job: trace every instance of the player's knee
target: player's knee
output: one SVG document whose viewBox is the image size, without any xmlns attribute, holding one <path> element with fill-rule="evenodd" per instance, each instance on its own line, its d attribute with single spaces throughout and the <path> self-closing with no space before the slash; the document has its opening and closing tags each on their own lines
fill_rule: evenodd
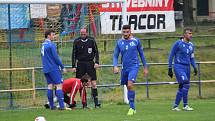
<svg viewBox="0 0 215 121">
<path fill-rule="evenodd" d="M 53 84 L 48 84 L 48 89 L 52 90 L 53 88 Z"/>
<path fill-rule="evenodd" d="M 190 84 L 188 83 L 186 84 L 184 84 L 183 88 L 187 89 L 187 91 L 190 87 Z"/>
<path fill-rule="evenodd" d="M 93 80 L 92 83 L 92 88 L 97 88 L 96 85 L 96 80 Z"/>
<path fill-rule="evenodd" d="M 62 84 L 57 84 L 56 87 L 57 90 L 61 90 L 62 88 Z"/>
<path fill-rule="evenodd" d="M 181 83 L 179 83 L 179 89 L 182 89 L 183 88 L 183 84 Z"/>
<path fill-rule="evenodd" d="M 129 90 L 133 90 L 134 89 L 133 82 L 128 81 L 127 88 Z"/>
<path fill-rule="evenodd" d="M 184 81 L 184 84 L 190 84 L 189 81 Z"/>
</svg>

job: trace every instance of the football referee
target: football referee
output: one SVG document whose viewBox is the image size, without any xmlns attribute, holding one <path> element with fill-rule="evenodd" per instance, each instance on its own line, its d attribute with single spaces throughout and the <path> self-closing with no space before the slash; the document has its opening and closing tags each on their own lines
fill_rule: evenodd
<svg viewBox="0 0 215 121">
<path fill-rule="evenodd" d="M 95 108 L 100 107 L 101 105 L 98 101 L 98 94 L 96 84 L 97 77 L 96 74 L 96 68 L 99 68 L 99 53 L 97 47 L 97 45 L 94 38 L 87 35 L 87 31 L 86 28 L 82 28 L 81 30 L 80 28 L 80 37 L 79 37 L 74 40 L 72 54 L 72 71 L 75 72 L 76 72 L 76 78 L 80 78 L 87 73 L 91 78 L 92 88 L 92 94 L 94 101 L 95 105 Z"/>
</svg>

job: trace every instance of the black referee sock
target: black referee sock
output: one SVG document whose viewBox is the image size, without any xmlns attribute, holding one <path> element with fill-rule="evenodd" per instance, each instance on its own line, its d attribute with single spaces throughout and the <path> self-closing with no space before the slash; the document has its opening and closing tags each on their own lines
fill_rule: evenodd
<svg viewBox="0 0 215 121">
<path fill-rule="evenodd" d="M 97 88 L 92 88 L 92 95 L 94 100 L 95 106 L 96 106 L 100 105 L 98 103 L 98 95 Z"/>
</svg>

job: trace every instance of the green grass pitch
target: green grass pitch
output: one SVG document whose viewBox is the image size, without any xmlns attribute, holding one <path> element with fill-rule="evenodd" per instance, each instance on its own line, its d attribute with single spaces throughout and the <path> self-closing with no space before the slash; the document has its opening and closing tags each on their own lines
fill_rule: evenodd
<svg viewBox="0 0 215 121">
<path fill-rule="evenodd" d="M 192 111 L 188 112 L 189 111 L 184 111 L 176 112 L 171 110 L 172 101 L 170 100 L 147 100 L 143 102 L 137 102 L 136 104 L 137 112 L 138 113 L 133 116 L 128 116 L 126 115 L 128 110 L 128 105 L 110 104 L 105 104 L 99 109 L 94 109 L 88 110 L 78 109 L 70 111 L 46 110 L 48 109 L 38 108 L 30 109 L 8 110 L 4 110 L 0 111 L 0 121 L 34 121 L 35 117 L 39 116 L 43 116 L 45 117 L 47 121 L 214 121 L 215 119 L 214 115 L 215 107 L 215 99 L 198 99 L 196 100 L 189 100 L 191 106 L 196 110 Z"/>
</svg>

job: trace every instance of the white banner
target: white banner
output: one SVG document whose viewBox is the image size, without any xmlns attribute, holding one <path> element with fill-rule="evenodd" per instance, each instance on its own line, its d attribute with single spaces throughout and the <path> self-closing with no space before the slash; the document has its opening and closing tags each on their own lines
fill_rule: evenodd
<svg viewBox="0 0 215 121">
<path fill-rule="evenodd" d="M 131 25 L 132 33 L 138 33 L 157 32 L 174 32 L 175 30 L 174 11 L 145 11 L 144 13 L 142 12 L 137 13 L 135 12 L 129 12 L 127 16 L 128 20 L 128 23 Z M 122 18 L 120 14 L 122 14 L 119 12 L 105 12 L 100 15 L 102 25 L 101 30 L 102 34 L 117 34 L 121 33 L 121 20 Z"/>
<path fill-rule="evenodd" d="M 46 4 L 30 4 L 30 8 L 31 18 L 46 18 L 47 16 L 47 8 Z"/>
<path fill-rule="evenodd" d="M 127 22 L 130 26 L 131 24 L 132 32 L 133 33 L 138 33 L 157 32 L 174 32 L 175 30 L 175 23 L 173 5 L 174 0 L 126 0 L 128 1 L 127 8 Z M 122 23 L 122 11 L 121 13 L 122 8 L 120 3 L 105 3 L 107 4 L 103 4 L 98 8 L 100 9 L 101 29 L 101 33 L 104 34 L 117 34 L 121 33 Z"/>
</svg>

